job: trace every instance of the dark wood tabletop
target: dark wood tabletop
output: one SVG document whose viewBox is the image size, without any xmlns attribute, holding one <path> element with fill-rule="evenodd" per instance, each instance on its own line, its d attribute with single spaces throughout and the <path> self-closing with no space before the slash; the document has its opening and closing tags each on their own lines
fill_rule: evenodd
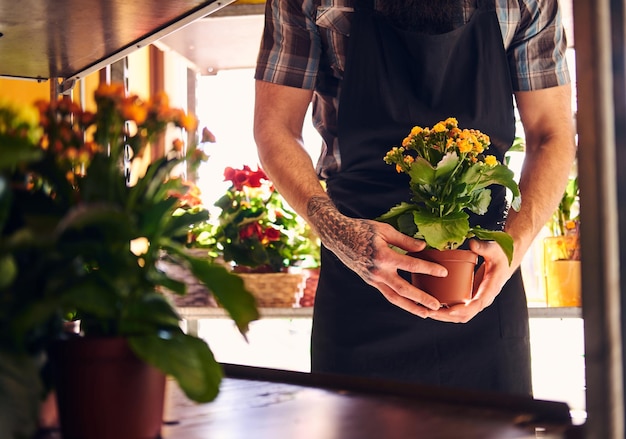
<svg viewBox="0 0 626 439">
<path fill-rule="evenodd" d="M 570 439 L 582 437 L 581 427 L 572 426 L 568 404 L 523 397 L 416 385 L 386 381 L 316 374 L 224 364 L 225 375 L 218 398 L 211 403 L 197 404 L 188 400 L 175 385 L 169 385 L 165 413 L 165 423 L 162 434 L 163 439 L 237 439 L 241 438 L 268 439 L 394 439 L 417 438 L 434 439 L 461 438 L 465 439 L 556 438 Z"/>
</svg>

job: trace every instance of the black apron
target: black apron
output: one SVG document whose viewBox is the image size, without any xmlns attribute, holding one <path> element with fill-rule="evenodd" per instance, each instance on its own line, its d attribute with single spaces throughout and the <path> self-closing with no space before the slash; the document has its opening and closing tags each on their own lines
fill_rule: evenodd
<svg viewBox="0 0 626 439">
<path fill-rule="evenodd" d="M 430 126 L 449 117 L 458 118 L 460 128 L 477 128 L 490 136 L 492 144 L 488 152 L 501 160 L 513 141 L 515 130 L 510 74 L 497 17 L 492 5 L 481 2 L 468 23 L 448 33 L 437 35 L 428 35 L 397 29 L 374 11 L 370 0 L 356 1 L 339 105 L 338 140 L 341 156 L 341 172 L 327 180 L 328 193 L 341 212 L 353 218 L 375 218 L 396 204 L 409 199 L 408 177 L 383 162 L 384 154 L 393 146 L 398 146 L 414 125 Z M 465 324 L 446 323 L 415 316 L 389 303 L 382 294 L 342 264 L 334 254 L 323 247 L 321 272 L 314 310 L 312 336 L 312 371 L 375 377 L 446 386 L 499 391 L 527 395 L 531 393 L 530 358 L 527 303 L 519 270 L 509 281 L 492 305 Z M 505 207 L 504 189 L 491 190 L 495 201 L 486 216 L 479 217 L 482 226 L 491 228 L 502 226 Z"/>
</svg>

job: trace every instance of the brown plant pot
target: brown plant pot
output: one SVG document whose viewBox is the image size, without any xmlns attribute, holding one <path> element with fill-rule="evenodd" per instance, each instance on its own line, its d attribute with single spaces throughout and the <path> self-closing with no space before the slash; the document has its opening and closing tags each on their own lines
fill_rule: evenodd
<svg viewBox="0 0 626 439">
<path fill-rule="evenodd" d="M 445 277 L 437 277 L 419 273 L 412 273 L 412 284 L 438 299 L 443 305 L 450 306 L 466 302 L 472 298 L 474 279 L 474 272 L 478 257 L 476 254 L 468 250 L 462 250 L 457 249 L 444 251 L 434 250 L 427 250 L 408 254 L 415 257 L 437 263 L 447 268 L 449 274 Z"/>
<path fill-rule="evenodd" d="M 159 370 L 137 358 L 129 346 L 125 338 L 77 338 L 57 343 L 52 352 L 55 368 L 55 382 L 62 435 L 63 439 L 152 439 L 160 437 L 163 414 L 165 383 L 165 375 Z"/>
</svg>

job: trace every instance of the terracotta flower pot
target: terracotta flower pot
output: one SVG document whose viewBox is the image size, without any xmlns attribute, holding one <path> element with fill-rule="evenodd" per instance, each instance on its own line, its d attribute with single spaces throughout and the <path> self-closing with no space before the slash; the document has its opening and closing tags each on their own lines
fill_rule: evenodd
<svg viewBox="0 0 626 439">
<path fill-rule="evenodd" d="M 76 338 L 60 342 L 55 346 L 52 353 L 55 366 L 55 382 L 62 435 L 63 439 L 147 439 L 160 437 L 163 414 L 165 382 L 165 374 L 137 358 L 124 338 L 104 338 L 98 339 Z"/>
<path fill-rule="evenodd" d="M 443 304 L 449 306 L 466 302 L 472 298 L 474 279 L 474 272 L 478 257 L 476 254 L 468 250 L 457 250 L 426 250 L 414 253 L 409 253 L 409 255 L 437 263 L 447 268 L 448 272 L 448 276 L 444 277 L 438 277 L 417 273 L 412 273 L 412 284 L 425 291 L 436 298 Z"/>
</svg>

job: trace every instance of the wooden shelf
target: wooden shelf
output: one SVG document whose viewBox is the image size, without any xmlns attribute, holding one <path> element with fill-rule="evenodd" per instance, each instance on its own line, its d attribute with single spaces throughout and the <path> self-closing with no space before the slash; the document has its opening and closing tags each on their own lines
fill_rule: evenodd
<svg viewBox="0 0 626 439">
<path fill-rule="evenodd" d="M 27 78 L 43 81 L 52 78 L 60 78 L 70 82 L 78 79 L 120 59 L 137 49 L 145 46 L 179 29 L 228 5 L 234 0 L 169 0 L 165 2 L 155 2 L 151 0 L 137 0 L 130 2 L 122 0 L 82 0 L 78 2 L 51 2 L 47 0 L 32 0 L 17 7 L 14 1 L 0 0 L 0 76 Z"/>
</svg>

